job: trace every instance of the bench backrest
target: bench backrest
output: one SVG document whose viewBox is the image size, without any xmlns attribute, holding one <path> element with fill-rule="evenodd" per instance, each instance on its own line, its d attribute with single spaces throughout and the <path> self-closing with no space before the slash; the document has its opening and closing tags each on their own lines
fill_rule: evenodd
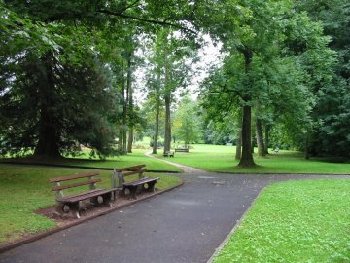
<svg viewBox="0 0 350 263">
<path fill-rule="evenodd" d="M 52 178 L 48 181 L 54 185 L 51 190 L 56 192 L 56 198 L 60 198 L 64 197 L 64 195 L 63 190 L 67 189 L 81 186 L 88 185 L 90 190 L 96 189 L 96 184 L 97 182 L 101 182 L 101 178 L 95 178 L 100 174 L 97 172 L 90 172 L 86 173 L 81 173 L 68 176 L 64 176 Z"/>
<path fill-rule="evenodd" d="M 121 187 L 125 180 L 124 179 L 125 176 L 134 175 L 134 174 L 138 174 L 139 178 L 140 179 L 144 177 L 143 173 L 147 170 L 145 169 L 146 165 L 138 165 L 136 166 L 128 167 L 120 169 L 114 169 L 112 179 L 112 188 Z"/>
</svg>

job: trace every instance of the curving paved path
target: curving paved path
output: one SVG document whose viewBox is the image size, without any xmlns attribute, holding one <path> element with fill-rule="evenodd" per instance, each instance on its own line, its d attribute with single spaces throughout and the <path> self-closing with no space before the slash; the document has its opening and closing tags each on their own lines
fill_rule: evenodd
<svg viewBox="0 0 350 263">
<path fill-rule="evenodd" d="M 127 262 L 160 263 L 185 262 L 206 262 L 211 256 L 265 185 L 273 181 L 293 179 L 324 177 L 331 176 L 309 175 L 236 175 L 212 173 L 178 165 L 184 169 L 182 176 L 186 182 L 184 186 L 150 199 L 97 218 L 32 243 L 15 248 L 0 255 L 0 262 L 33 262 L 38 263 L 45 262 Z"/>
</svg>

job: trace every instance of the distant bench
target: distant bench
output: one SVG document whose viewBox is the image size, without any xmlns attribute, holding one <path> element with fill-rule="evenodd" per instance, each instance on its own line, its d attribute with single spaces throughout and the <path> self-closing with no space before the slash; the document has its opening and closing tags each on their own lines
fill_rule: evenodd
<svg viewBox="0 0 350 263">
<path fill-rule="evenodd" d="M 189 152 L 189 148 L 175 148 L 175 152 L 187 152 L 188 153 Z"/>
<path fill-rule="evenodd" d="M 101 178 L 97 178 L 99 174 L 98 172 L 90 172 L 88 173 L 83 173 L 66 176 L 56 177 L 50 179 L 50 183 L 54 184 L 51 191 L 55 191 L 56 197 L 56 210 L 61 216 L 65 213 L 69 213 L 71 211 L 76 218 L 80 218 L 80 211 L 86 207 L 83 202 L 87 201 L 91 204 L 96 205 L 101 205 L 101 204 L 110 206 L 110 202 L 115 199 L 116 193 L 120 188 L 104 189 L 96 188 L 96 183 L 101 182 Z M 88 191 L 84 191 L 74 195 L 64 196 L 63 190 L 80 187 L 81 186 L 88 185 L 89 189 Z"/>
<path fill-rule="evenodd" d="M 174 157 L 174 153 L 175 155 L 174 151 L 168 151 L 163 153 L 163 157 Z"/>
<path fill-rule="evenodd" d="M 121 188 L 121 195 L 124 196 L 126 195 L 126 191 L 129 191 L 131 198 L 136 199 L 136 194 L 143 191 L 150 192 L 155 192 L 155 185 L 160 178 L 154 178 L 146 177 L 143 175 L 146 170 L 144 165 L 139 165 L 137 166 L 130 167 L 119 169 L 114 169 L 112 180 L 112 184 L 114 188 Z M 136 175 L 134 174 L 138 174 L 139 179 L 129 182 L 125 182 L 124 177 L 132 175 Z"/>
</svg>

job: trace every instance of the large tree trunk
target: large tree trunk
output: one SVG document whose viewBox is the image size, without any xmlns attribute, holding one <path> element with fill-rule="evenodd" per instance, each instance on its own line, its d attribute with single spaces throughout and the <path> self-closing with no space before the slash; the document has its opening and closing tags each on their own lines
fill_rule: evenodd
<svg viewBox="0 0 350 263">
<path fill-rule="evenodd" d="M 38 95 L 40 103 L 40 107 L 39 134 L 38 142 L 35 148 L 34 153 L 34 157 L 39 158 L 52 158 L 56 159 L 61 157 L 59 151 L 59 141 L 60 137 L 59 132 L 59 121 L 56 117 L 54 106 L 55 104 L 55 100 L 53 97 L 55 90 L 53 69 L 54 65 L 54 61 L 52 53 L 48 53 L 42 60 L 42 63 L 38 66 L 38 70 L 41 71 L 41 78 L 40 83 L 38 86 Z"/>
<path fill-rule="evenodd" d="M 171 102 L 171 96 L 170 94 L 166 94 L 164 98 L 165 104 L 165 124 L 164 143 L 164 153 L 170 151 L 171 145 L 171 118 L 170 114 L 171 114 L 170 110 Z"/>
<path fill-rule="evenodd" d="M 251 123 L 252 107 L 248 104 L 251 100 L 251 96 L 248 90 L 248 94 L 243 97 L 245 103 L 247 103 L 243 106 L 242 129 L 242 155 L 238 166 L 242 168 L 250 168 L 256 166 L 253 158 L 252 149 L 252 142 L 251 140 L 252 136 L 251 127 Z M 245 72 L 247 76 L 250 71 L 250 67 L 252 60 L 253 54 L 251 50 L 245 48 L 241 51 L 244 56 L 245 60 Z"/>
<path fill-rule="evenodd" d="M 265 135 L 264 138 L 264 151 L 263 149 L 264 155 L 265 155 L 269 154 L 268 150 L 269 140 L 269 133 L 270 127 L 269 125 L 265 125 L 264 130 Z"/>
<path fill-rule="evenodd" d="M 237 132 L 236 147 L 235 160 L 240 160 L 242 151 L 242 110 L 243 109 L 239 110 L 238 119 L 238 127 Z"/>
<path fill-rule="evenodd" d="M 254 167 L 255 165 L 253 158 L 253 156 L 251 150 L 252 145 L 251 144 L 251 106 L 246 105 L 244 107 L 243 105 L 243 110 L 242 131 L 242 155 L 240 161 L 238 165 L 239 167 L 244 168 Z"/>
<path fill-rule="evenodd" d="M 263 129 L 262 120 L 258 118 L 256 120 L 256 133 L 258 149 L 258 156 L 262 157 L 263 155 L 264 157 L 264 146 L 263 133 Z"/>
<path fill-rule="evenodd" d="M 38 143 L 35 149 L 34 154 L 35 157 L 50 158 L 60 158 L 59 148 L 58 144 L 59 138 L 55 125 L 56 123 L 52 122 L 51 114 L 49 112 L 47 105 L 42 105 L 40 112 L 40 123 L 39 138 Z"/>
</svg>

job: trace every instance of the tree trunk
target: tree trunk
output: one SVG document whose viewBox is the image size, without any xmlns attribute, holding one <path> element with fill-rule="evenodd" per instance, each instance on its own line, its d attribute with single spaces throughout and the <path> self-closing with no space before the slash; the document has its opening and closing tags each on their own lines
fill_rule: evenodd
<svg viewBox="0 0 350 263">
<path fill-rule="evenodd" d="M 310 157 L 309 148 L 309 132 L 306 133 L 305 142 L 304 157 L 307 161 Z"/>
<path fill-rule="evenodd" d="M 129 127 L 128 134 L 127 152 L 130 153 L 132 153 L 132 147 L 134 136 L 133 131 L 133 127 L 131 127 L 133 126 Z"/>
<path fill-rule="evenodd" d="M 238 120 L 238 124 L 236 144 L 236 149 L 235 160 L 240 160 L 242 151 L 242 110 L 243 109 L 239 110 Z"/>
<path fill-rule="evenodd" d="M 171 92 L 172 94 L 171 85 L 172 78 L 171 73 L 172 75 L 171 68 L 171 63 L 169 63 L 167 55 L 167 50 L 165 50 L 164 55 L 164 84 L 165 92 L 164 96 L 165 110 L 165 122 L 164 141 L 164 145 L 163 152 L 165 153 L 170 151 L 171 147 L 171 113 L 170 109 L 171 103 Z"/>
<path fill-rule="evenodd" d="M 243 108 L 242 130 L 242 155 L 240 161 L 238 165 L 239 167 L 244 168 L 254 167 L 255 165 L 253 158 L 253 156 L 251 150 L 252 145 L 251 144 L 251 106 L 245 105 Z"/>
<path fill-rule="evenodd" d="M 166 94 L 164 98 L 165 104 L 165 124 L 164 143 L 164 153 L 170 151 L 171 145 L 171 118 L 170 114 L 171 114 L 170 110 L 171 98 L 170 94 Z"/>
<path fill-rule="evenodd" d="M 127 113 L 129 116 L 128 131 L 127 152 L 130 153 L 132 152 L 133 134 L 133 107 L 133 99 L 132 80 L 132 64 L 131 59 L 132 61 L 132 51 L 131 51 L 128 57 L 127 64 L 127 104 L 128 102 L 127 109 Z"/>
<path fill-rule="evenodd" d="M 156 107 L 156 115 L 155 130 L 153 146 L 153 154 L 157 154 L 158 142 L 159 125 L 159 121 L 160 105 L 160 101 L 159 94 L 157 94 Z"/>
<path fill-rule="evenodd" d="M 263 129 L 262 120 L 258 118 L 256 120 L 256 133 L 258 149 L 258 156 L 263 157 L 265 155 L 264 152 L 264 146 L 263 133 Z"/>
<path fill-rule="evenodd" d="M 157 65 L 157 70 L 156 75 L 157 73 L 156 80 L 156 87 L 155 85 L 156 91 L 156 111 L 155 130 L 153 146 L 153 149 L 152 154 L 157 154 L 158 144 L 159 128 L 159 124 L 160 106 L 160 80 L 161 74 L 160 65 Z"/>
<path fill-rule="evenodd" d="M 59 121 L 56 117 L 54 106 L 55 104 L 55 100 L 53 97 L 55 91 L 54 76 L 53 70 L 54 64 L 53 57 L 52 53 L 48 53 L 41 61 L 42 63 L 38 66 L 38 70 L 41 71 L 41 78 L 40 83 L 38 86 L 38 95 L 40 103 L 40 107 L 39 134 L 38 142 L 35 148 L 34 153 L 35 158 L 52 158 L 54 159 L 62 157 L 59 152 Z"/>
<path fill-rule="evenodd" d="M 270 154 L 268 153 L 269 137 L 269 133 L 270 127 L 269 125 L 265 125 L 264 130 L 265 135 L 264 138 L 264 155 Z"/>
<path fill-rule="evenodd" d="M 256 166 L 253 158 L 252 149 L 252 143 L 251 139 L 252 137 L 251 128 L 251 123 L 252 107 L 248 104 L 251 100 L 251 96 L 248 90 L 248 94 L 243 97 L 245 103 L 247 103 L 243 106 L 242 129 L 242 155 L 238 167 L 245 168 L 250 168 Z M 248 78 L 249 77 L 250 67 L 251 62 L 253 54 L 251 50 L 244 48 L 241 52 L 243 53 L 245 60 L 245 72 Z"/>
<path fill-rule="evenodd" d="M 48 108 L 47 110 L 47 105 L 42 105 L 40 112 L 40 121 L 39 140 L 34 152 L 34 156 L 36 157 L 51 158 L 55 159 L 61 157 L 59 152 L 59 148 L 58 143 L 59 137 L 56 131 L 55 123 L 52 122 L 51 114 L 50 114 Z"/>
</svg>

